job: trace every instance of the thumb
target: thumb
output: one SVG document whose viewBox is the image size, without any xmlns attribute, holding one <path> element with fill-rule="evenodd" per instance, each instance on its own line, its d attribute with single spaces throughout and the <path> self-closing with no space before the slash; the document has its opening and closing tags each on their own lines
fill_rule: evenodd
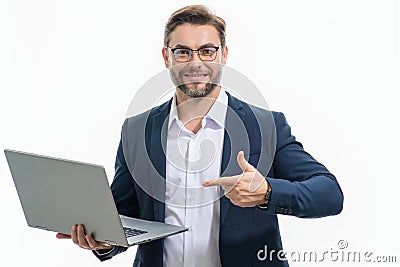
<svg viewBox="0 0 400 267">
<path fill-rule="evenodd" d="M 242 151 L 240 151 L 237 156 L 237 161 L 239 166 L 242 170 L 244 172 L 250 172 L 255 170 L 253 166 L 250 164 L 248 162 L 244 157 L 244 152 Z"/>
</svg>

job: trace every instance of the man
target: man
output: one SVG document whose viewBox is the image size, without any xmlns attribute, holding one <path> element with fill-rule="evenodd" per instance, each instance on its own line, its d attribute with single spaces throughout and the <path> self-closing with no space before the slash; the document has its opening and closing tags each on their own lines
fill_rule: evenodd
<svg viewBox="0 0 400 267">
<path fill-rule="evenodd" d="M 227 93 L 219 84 L 222 68 L 227 59 L 228 51 L 225 41 L 225 22 L 203 6 L 187 6 L 173 13 L 166 25 L 162 53 L 165 63 L 176 86 L 175 96 L 170 101 L 125 121 L 116 160 L 116 173 L 111 187 L 119 213 L 127 216 L 187 226 L 190 231 L 160 240 L 139 245 L 133 266 L 288 266 L 287 262 L 274 255 L 264 260 L 257 257 L 257 252 L 267 246 L 269 251 L 282 249 L 277 213 L 307 218 L 320 217 L 338 214 L 342 211 L 343 195 L 335 177 L 321 164 L 312 158 L 295 139 L 282 113 L 271 112 L 245 103 Z M 83 226 L 73 226 L 71 236 L 57 234 L 57 238 L 72 238 L 73 242 L 84 249 L 92 250 L 101 261 L 109 259 L 127 249 L 96 241 L 89 235 L 85 235 Z"/>
</svg>

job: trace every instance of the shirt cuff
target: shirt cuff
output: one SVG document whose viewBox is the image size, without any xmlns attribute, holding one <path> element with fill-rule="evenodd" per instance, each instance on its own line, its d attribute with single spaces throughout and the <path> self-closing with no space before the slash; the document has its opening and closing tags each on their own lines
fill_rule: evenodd
<svg viewBox="0 0 400 267">
<path fill-rule="evenodd" d="M 110 249 L 106 249 L 94 250 L 95 253 L 99 256 L 104 256 L 109 254 L 115 250 L 115 246 L 114 246 Z"/>
</svg>

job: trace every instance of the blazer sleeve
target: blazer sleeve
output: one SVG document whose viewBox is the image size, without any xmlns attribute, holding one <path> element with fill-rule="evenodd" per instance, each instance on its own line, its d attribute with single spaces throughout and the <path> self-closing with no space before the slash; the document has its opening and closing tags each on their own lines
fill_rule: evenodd
<svg viewBox="0 0 400 267">
<path fill-rule="evenodd" d="M 120 141 L 117 153 L 115 165 L 115 174 L 114 179 L 111 186 L 112 194 L 117 207 L 118 213 L 130 217 L 139 217 L 139 206 L 136 192 L 134 184 L 134 180 L 131 175 L 126 163 L 123 150 L 122 141 Z M 110 259 L 114 256 L 127 250 L 127 247 L 116 246 L 109 250 L 105 250 L 93 251 L 94 255 L 102 261 Z"/>
<path fill-rule="evenodd" d="M 266 177 L 272 189 L 267 211 L 277 214 L 283 214 L 306 218 L 315 218 L 339 214 L 343 207 L 343 193 L 334 175 L 329 172 L 325 166 L 318 162 L 308 153 L 303 148 L 302 144 L 296 141 L 296 139 L 291 133 L 291 129 L 282 113 L 275 113 L 275 124 L 277 136 L 277 145 L 273 165 L 274 177 Z"/>
</svg>

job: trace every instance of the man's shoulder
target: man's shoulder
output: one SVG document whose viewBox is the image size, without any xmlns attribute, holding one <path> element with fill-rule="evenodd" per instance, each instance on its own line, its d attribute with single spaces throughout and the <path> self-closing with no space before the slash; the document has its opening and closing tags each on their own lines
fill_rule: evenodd
<svg viewBox="0 0 400 267">
<path fill-rule="evenodd" d="M 276 119 L 280 119 L 284 116 L 282 112 L 270 110 L 269 107 L 262 107 L 251 104 L 245 101 L 239 99 L 233 96 L 228 94 L 230 99 L 229 104 L 235 107 L 238 107 L 242 109 L 245 113 L 250 112 L 257 116 L 266 117 L 264 116 L 273 117 L 275 121 Z"/>
<path fill-rule="evenodd" d="M 151 108 L 141 113 L 130 116 L 125 119 L 125 124 L 132 124 L 143 123 L 147 121 L 153 117 L 161 112 L 169 112 L 169 107 L 171 103 L 171 99 L 157 106 Z"/>
</svg>

